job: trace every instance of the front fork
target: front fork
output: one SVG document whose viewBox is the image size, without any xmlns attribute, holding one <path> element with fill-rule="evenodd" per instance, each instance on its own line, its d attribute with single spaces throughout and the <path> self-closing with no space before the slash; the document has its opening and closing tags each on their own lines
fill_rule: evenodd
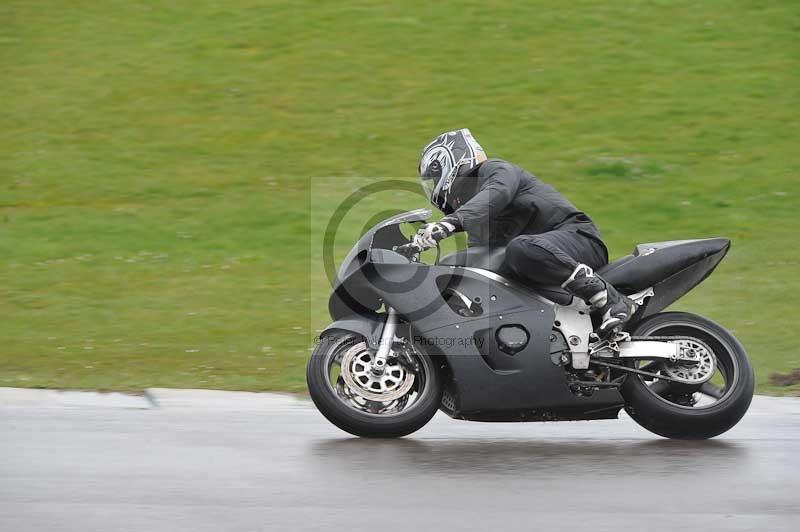
<svg viewBox="0 0 800 532">
<path fill-rule="evenodd" d="M 385 369 L 386 361 L 387 357 L 391 350 L 393 344 L 398 323 L 398 319 L 397 312 L 391 307 L 387 307 L 387 314 L 382 333 L 379 341 L 378 348 L 371 370 L 376 375 L 382 375 Z"/>
</svg>

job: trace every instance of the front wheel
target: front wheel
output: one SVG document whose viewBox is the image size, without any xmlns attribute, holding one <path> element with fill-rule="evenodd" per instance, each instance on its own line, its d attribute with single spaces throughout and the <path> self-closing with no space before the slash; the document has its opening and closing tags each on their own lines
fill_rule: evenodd
<svg viewBox="0 0 800 532">
<path fill-rule="evenodd" d="M 666 337 L 680 337 L 674 341 L 692 349 L 699 354 L 700 364 L 683 367 L 660 361 L 637 363 L 636 367 L 649 373 L 680 378 L 687 384 L 635 374 L 629 374 L 621 390 L 626 402 L 626 412 L 639 424 L 648 430 L 664 437 L 678 439 L 706 439 L 722 434 L 737 424 L 749 408 L 754 391 L 755 376 L 745 350 L 735 337 L 721 326 L 701 316 L 679 312 L 669 312 L 654 315 L 641 322 L 631 334 L 635 336 Z"/>
<path fill-rule="evenodd" d="M 311 397 L 319 411 L 337 427 L 356 436 L 379 438 L 401 437 L 421 429 L 436 413 L 441 401 L 441 383 L 438 369 L 431 358 L 414 350 L 410 345 L 397 343 L 393 346 L 382 373 L 376 374 L 371 370 L 374 354 L 360 336 L 341 330 L 324 337 L 315 349 L 307 366 L 307 383 Z"/>
</svg>

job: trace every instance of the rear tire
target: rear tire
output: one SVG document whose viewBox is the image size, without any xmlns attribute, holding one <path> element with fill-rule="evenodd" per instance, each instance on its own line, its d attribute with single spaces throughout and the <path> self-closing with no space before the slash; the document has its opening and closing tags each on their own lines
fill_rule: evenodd
<svg viewBox="0 0 800 532">
<path fill-rule="evenodd" d="M 692 440 L 711 438 L 725 432 L 737 424 L 748 410 L 754 392 L 755 380 L 754 372 L 743 347 L 734 336 L 721 326 L 703 317 L 683 312 L 667 312 L 654 315 L 644 320 L 630 333 L 634 336 L 688 336 L 701 341 L 713 351 L 720 368 L 726 376 L 726 386 L 718 390 L 721 396 L 712 405 L 695 407 L 678 404 L 654 392 L 639 375 L 629 374 L 621 390 L 626 402 L 625 410 L 639 425 L 652 432 L 667 438 Z M 673 386 L 665 381 L 657 381 Z M 685 385 L 677 385 L 679 390 Z"/>
<path fill-rule="evenodd" d="M 315 348 L 307 367 L 307 382 L 311 398 L 320 412 L 332 423 L 344 431 L 360 437 L 377 438 L 396 438 L 410 434 L 420 429 L 432 418 L 440 406 L 442 393 L 439 369 L 431 358 L 424 354 L 417 353 L 416 357 L 420 372 L 424 372 L 424 379 L 417 376 L 418 387 L 413 404 L 398 412 L 387 414 L 374 414 L 358 410 L 346 402 L 340 394 L 341 390 L 331 380 L 331 358 L 338 356 L 336 350 L 359 344 L 364 339 L 353 333 L 345 331 L 338 331 L 325 336 Z"/>
</svg>

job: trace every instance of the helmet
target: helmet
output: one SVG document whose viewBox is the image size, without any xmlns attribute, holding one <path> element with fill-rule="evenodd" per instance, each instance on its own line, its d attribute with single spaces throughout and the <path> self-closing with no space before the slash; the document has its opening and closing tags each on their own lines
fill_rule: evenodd
<svg viewBox="0 0 800 532">
<path fill-rule="evenodd" d="M 419 173 L 424 191 L 434 205 L 444 212 L 447 207 L 447 200 L 450 189 L 456 177 L 467 175 L 472 170 L 487 159 L 485 152 L 472 135 L 468 128 L 447 132 L 440 135 L 427 144 L 423 150 L 419 166 Z"/>
</svg>

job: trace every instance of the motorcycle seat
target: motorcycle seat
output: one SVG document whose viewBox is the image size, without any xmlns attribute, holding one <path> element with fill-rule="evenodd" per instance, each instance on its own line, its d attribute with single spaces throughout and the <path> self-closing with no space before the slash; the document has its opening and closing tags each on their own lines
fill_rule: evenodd
<svg viewBox="0 0 800 532">
<path fill-rule="evenodd" d="M 597 269 L 596 273 L 604 278 L 624 294 L 629 295 L 642 291 L 674 275 L 702 259 L 727 250 L 731 244 L 728 238 L 709 238 L 707 239 L 657 242 L 636 245 L 634 252 Z M 509 276 L 510 272 L 504 271 L 505 247 L 473 247 L 448 255 L 440 260 L 440 265 L 461 266 L 478 268 Z M 549 299 L 561 304 L 570 299 L 569 294 L 559 286 L 553 287 L 533 287 Z"/>
</svg>

